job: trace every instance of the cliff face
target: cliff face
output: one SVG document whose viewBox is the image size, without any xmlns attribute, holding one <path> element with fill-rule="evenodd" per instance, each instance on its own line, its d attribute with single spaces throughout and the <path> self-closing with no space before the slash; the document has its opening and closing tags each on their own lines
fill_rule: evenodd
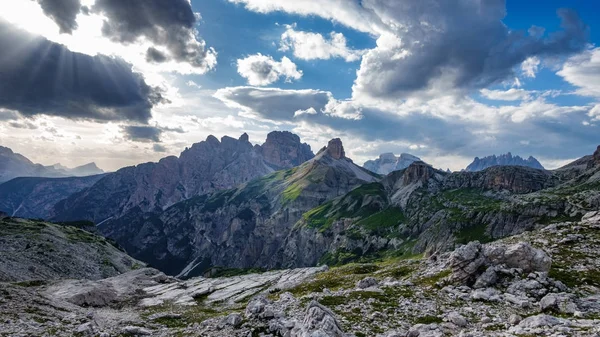
<svg viewBox="0 0 600 337">
<path fill-rule="evenodd" d="M 274 167 L 281 168 L 290 168 L 313 156 L 308 145 L 300 143 L 299 137 L 286 132 L 272 132 L 268 137 L 264 147 L 251 145 L 246 134 L 237 139 L 225 136 L 220 140 L 210 135 L 205 141 L 195 144 L 181 153 L 179 158 L 173 156 L 164 158 L 157 163 L 147 163 L 132 167 L 128 167 L 107 175 L 91 187 L 71 196 L 57 204 L 52 213 L 53 218 L 57 220 L 77 220 L 84 219 L 99 223 L 110 218 L 118 218 L 135 209 L 145 212 L 159 212 L 169 206 L 197 195 L 230 188 L 268 174 L 274 171 Z M 268 153 L 268 159 L 264 158 L 263 153 Z"/>
<path fill-rule="evenodd" d="M 308 144 L 300 142 L 300 138 L 296 135 L 290 132 L 285 131 L 283 132 L 273 132 L 268 135 L 265 143 L 261 146 L 259 148 L 264 160 L 274 168 L 278 169 L 294 167 L 299 165 L 308 160 L 312 159 L 314 155 Z"/>
<path fill-rule="evenodd" d="M 513 156 L 510 152 L 499 156 L 494 155 L 482 158 L 476 157 L 472 163 L 466 168 L 466 171 L 473 172 L 480 171 L 490 167 L 497 166 L 524 166 L 542 170 L 545 168 L 535 158 L 531 156 L 525 160 L 519 156 Z"/>
</svg>

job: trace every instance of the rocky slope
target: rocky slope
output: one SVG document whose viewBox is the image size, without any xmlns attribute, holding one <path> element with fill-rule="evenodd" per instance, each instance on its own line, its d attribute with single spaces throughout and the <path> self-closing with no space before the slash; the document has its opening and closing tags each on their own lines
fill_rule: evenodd
<svg viewBox="0 0 600 337">
<path fill-rule="evenodd" d="M 100 223 L 108 219 L 122 217 L 130 211 L 155 212 L 160 211 L 180 201 L 202 194 L 233 187 L 270 173 L 277 169 L 294 167 L 314 156 L 307 145 L 301 143 L 298 137 L 288 132 L 271 132 L 262 146 L 253 146 L 245 133 L 238 139 L 225 136 L 220 141 L 212 135 L 204 141 L 196 144 L 182 152 L 179 157 L 170 156 L 162 159 L 157 163 L 147 163 L 132 167 L 127 167 L 107 175 L 91 187 L 73 195 L 57 204 L 52 213 L 52 218 L 59 221 L 70 220 L 88 220 Z"/>
<path fill-rule="evenodd" d="M 353 264 L 332 268 L 307 268 L 219 278 L 194 278 L 186 281 L 170 278 L 153 269 L 140 269 L 99 281 L 69 280 L 41 283 L 0 283 L 1 334 L 9 336 L 51 336 L 74 335 L 103 336 L 237 336 L 343 337 L 508 336 L 597 336 L 600 332 L 600 264 L 600 212 L 588 212 L 578 222 L 559 222 L 540 229 L 487 244 L 471 242 L 451 252 L 393 258 L 374 263 Z"/>
<path fill-rule="evenodd" d="M 79 228 L 88 224 L 82 223 L 75 223 L 62 225 L 10 217 L 0 214 L 0 282 L 33 281 L 38 280 L 47 281 L 70 278 L 100 279 L 113 276 L 144 266 L 144 264 L 132 258 L 102 237 Z"/>
<path fill-rule="evenodd" d="M 295 168 L 276 172 L 261 178 L 251 181 L 236 188 L 196 197 L 174 205 L 159 214 L 145 212 L 140 208 L 119 219 L 112 219 L 99 225 L 101 232 L 116 240 L 133 256 L 147 262 L 170 274 L 185 276 L 200 275 L 208 270 L 221 267 L 226 268 L 279 267 L 283 261 L 272 258 L 280 250 L 286 237 L 294 225 L 308 210 L 345 193 L 366 182 L 373 182 L 380 177 L 356 165 L 346 157 L 340 139 L 334 139 L 318 153 L 316 157 Z"/>
<path fill-rule="evenodd" d="M 525 159 L 519 156 L 513 156 L 510 152 L 499 156 L 493 155 L 482 158 L 476 157 L 472 163 L 468 166 L 465 171 L 472 172 L 480 171 L 493 166 L 522 166 L 534 168 L 543 170 L 544 168 L 539 162 L 538 160 L 531 156 L 529 158 Z"/>
<path fill-rule="evenodd" d="M 421 159 L 417 157 L 410 154 L 404 153 L 397 157 L 392 153 L 385 153 L 380 155 L 378 159 L 368 161 L 364 163 L 363 167 L 373 172 L 380 174 L 386 175 L 394 171 L 401 170 L 407 168 L 412 163 L 417 161 L 421 161 Z"/>
<path fill-rule="evenodd" d="M 44 219 L 49 217 L 55 204 L 71 195 L 91 186 L 103 177 L 103 175 L 96 175 L 94 176 L 58 178 L 48 178 L 30 177 L 16 178 L 2 184 L 0 184 L 0 211 L 4 212 L 12 216 L 27 218 L 39 218 Z"/>
</svg>

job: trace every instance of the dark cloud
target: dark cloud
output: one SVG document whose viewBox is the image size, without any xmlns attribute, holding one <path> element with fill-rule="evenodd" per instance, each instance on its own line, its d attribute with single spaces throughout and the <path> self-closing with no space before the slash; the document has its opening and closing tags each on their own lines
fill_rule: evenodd
<svg viewBox="0 0 600 337">
<path fill-rule="evenodd" d="M 42 114 L 58 116 L 74 119 L 88 119 L 102 121 L 118 120 L 145 123 L 150 119 L 153 106 L 164 101 L 160 90 L 147 85 L 142 75 L 132 71 L 132 66 L 121 59 L 103 55 L 91 56 L 72 52 L 62 45 L 23 32 L 0 20 L 0 46 L 6 46 L 0 49 L 0 108 L 15 110 L 26 116 Z"/>
<path fill-rule="evenodd" d="M 15 120 L 19 118 L 19 116 L 18 112 L 10 110 L 2 109 L 0 107 L 0 121 L 10 121 Z"/>
<path fill-rule="evenodd" d="M 589 27 L 582 22 L 575 11 L 564 9 L 558 11 L 562 30 L 545 36 L 538 26 L 528 33 L 510 30 L 502 21 L 506 13 L 505 2 L 501 0 L 487 1 L 412 0 L 400 2 L 379 0 L 374 7 L 375 12 L 397 24 L 394 35 L 399 39 L 387 38 L 378 43 L 378 47 L 368 52 L 363 59 L 355 85 L 355 91 L 376 98 L 405 98 L 415 93 L 431 91 L 435 95 L 452 90 L 467 90 L 484 88 L 514 76 L 514 68 L 530 57 L 551 57 L 567 55 L 583 50 L 588 42 Z"/>
<path fill-rule="evenodd" d="M 195 67 L 206 69 L 213 68 L 214 51 L 206 48 L 204 41 L 196 37 L 195 30 L 196 17 L 188 0 L 97 0 L 92 10 L 106 16 L 102 29 L 103 34 L 113 40 L 122 43 L 132 43 L 143 37 L 151 41 L 157 45 L 165 47 L 169 53 L 169 57 L 179 62 L 185 62 Z"/>
<path fill-rule="evenodd" d="M 30 122 L 26 121 L 20 122 L 14 121 L 16 122 L 10 122 L 9 125 L 14 128 L 25 129 L 38 129 L 38 127 L 34 124 Z"/>
<path fill-rule="evenodd" d="M 158 144 L 154 144 L 153 147 L 154 152 L 163 153 L 167 151 L 166 147 L 162 145 Z"/>
<path fill-rule="evenodd" d="M 146 53 L 146 61 L 150 62 L 151 63 L 162 63 L 166 61 L 167 61 L 167 57 L 164 53 L 157 49 L 153 47 L 149 47 Z"/>
<path fill-rule="evenodd" d="M 126 139 L 139 142 L 154 142 L 158 143 L 161 142 L 161 137 L 164 132 L 186 133 L 181 127 L 170 128 L 172 127 L 151 126 L 141 125 L 143 126 L 128 125 L 126 126 L 122 126 L 122 130 Z"/>
<path fill-rule="evenodd" d="M 37 0 L 43 10 L 44 14 L 52 19 L 60 27 L 60 33 L 65 33 L 72 34 L 72 32 L 78 28 L 76 18 L 81 9 L 81 5 L 80 0 Z"/>
<path fill-rule="evenodd" d="M 125 138 L 133 141 L 144 142 L 161 142 L 160 137 L 164 131 L 161 128 L 152 126 L 123 126 L 122 129 L 124 133 Z"/>
<path fill-rule="evenodd" d="M 286 90 L 270 88 L 244 87 L 236 87 L 232 88 L 226 88 L 218 90 L 215 96 L 225 102 L 229 101 L 239 105 L 259 114 L 264 118 L 276 121 L 288 121 L 293 119 L 295 112 L 305 110 L 312 108 L 319 111 L 325 107 L 331 98 L 331 93 L 325 91 L 313 90 Z"/>
</svg>

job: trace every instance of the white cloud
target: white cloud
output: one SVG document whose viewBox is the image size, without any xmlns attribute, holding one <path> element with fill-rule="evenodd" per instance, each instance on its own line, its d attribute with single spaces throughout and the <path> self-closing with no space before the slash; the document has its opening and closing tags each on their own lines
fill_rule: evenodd
<svg viewBox="0 0 600 337">
<path fill-rule="evenodd" d="M 530 98 L 530 92 L 523 89 L 518 89 L 512 88 L 506 91 L 500 90 L 494 90 L 484 89 L 480 90 L 481 95 L 489 99 L 495 100 L 510 101 L 524 100 Z"/>
<path fill-rule="evenodd" d="M 539 66 L 541 62 L 539 58 L 534 56 L 535 57 L 530 57 L 525 60 L 521 65 L 521 70 L 524 76 L 531 78 L 535 78 L 538 71 Z"/>
<path fill-rule="evenodd" d="M 293 50 L 294 57 L 305 60 L 310 60 L 321 59 L 325 60 L 338 57 L 343 59 L 347 62 L 358 61 L 365 52 L 364 50 L 354 50 L 348 47 L 346 39 L 342 33 L 331 32 L 328 39 L 318 33 L 296 31 L 293 26 L 288 26 L 287 30 L 281 36 L 281 51 Z"/>
<path fill-rule="evenodd" d="M 588 114 L 592 121 L 600 121 L 600 104 L 597 104 L 590 110 Z"/>
<path fill-rule="evenodd" d="M 199 89 L 203 88 L 202 87 L 202 86 L 195 82 L 191 80 L 187 81 L 186 84 L 187 86 Z"/>
<path fill-rule="evenodd" d="M 262 86 L 269 85 L 277 81 L 283 77 L 287 83 L 293 80 L 298 80 L 303 76 L 302 71 L 298 70 L 296 65 L 288 58 L 284 56 L 280 62 L 276 61 L 270 56 L 259 54 L 249 56 L 243 59 L 237 59 L 237 69 L 239 74 L 248 80 L 248 84 L 258 86 Z"/>
<path fill-rule="evenodd" d="M 578 55 L 572 57 L 563 65 L 562 69 L 557 72 L 557 74 L 563 77 L 566 81 L 579 88 L 576 94 L 600 98 L 600 48 L 594 48 L 596 49 L 586 51 Z"/>
</svg>

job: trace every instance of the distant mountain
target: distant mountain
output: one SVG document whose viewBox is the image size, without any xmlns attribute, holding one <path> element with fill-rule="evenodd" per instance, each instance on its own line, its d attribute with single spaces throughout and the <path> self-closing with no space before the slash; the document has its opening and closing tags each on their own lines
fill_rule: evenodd
<svg viewBox="0 0 600 337">
<path fill-rule="evenodd" d="M 301 143 L 299 137 L 289 132 L 276 132 L 269 133 L 264 144 L 254 146 L 249 142 L 248 135 L 244 134 L 238 139 L 225 136 L 219 140 L 211 135 L 206 140 L 185 149 L 179 157 L 171 156 L 162 159 L 157 163 L 147 163 L 124 168 L 108 174 L 91 187 L 73 195 L 57 204 L 52 212 L 53 218 L 60 221 L 69 220 L 88 220 L 100 223 L 108 219 L 115 219 L 123 216 L 132 210 L 147 212 L 158 212 L 180 201 L 199 195 L 233 187 L 281 169 L 294 167 L 314 157 L 309 145 Z"/>
<path fill-rule="evenodd" d="M 91 163 L 71 169 L 58 164 L 50 166 L 45 166 L 34 163 L 23 155 L 14 152 L 9 148 L 0 146 L 0 183 L 5 182 L 17 177 L 44 177 L 49 178 L 77 176 L 85 176 L 99 174 L 104 172 L 97 167 L 95 163 Z"/>
<path fill-rule="evenodd" d="M 109 220 L 99 225 L 101 232 L 117 241 L 133 256 L 150 263 L 166 272 L 184 277 L 203 274 L 207 269 L 220 267 L 247 268 L 254 266 L 275 266 L 282 263 L 273 257 L 283 247 L 287 236 L 304 213 L 328 200 L 344 194 L 362 184 L 376 181 L 382 177 L 356 165 L 346 155 L 340 139 L 333 139 L 312 159 L 296 167 L 276 172 L 250 181 L 235 188 L 193 198 L 176 204 L 159 214 L 132 212 L 117 220 Z"/>
<path fill-rule="evenodd" d="M 0 146 L 0 183 L 10 180 L 17 177 L 30 177 L 34 176 L 45 177 L 60 177 L 65 176 L 64 173 L 53 168 L 49 168 L 39 164 L 34 163 L 22 155 L 14 152 L 9 148 Z"/>
<path fill-rule="evenodd" d="M 380 174 L 387 174 L 391 172 L 404 169 L 414 162 L 421 161 L 421 159 L 411 154 L 403 153 L 397 158 L 393 153 L 385 153 L 380 155 L 378 159 L 368 161 L 364 163 L 363 167 L 373 172 Z"/>
<path fill-rule="evenodd" d="M 55 204 L 73 194 L 91 186 L 104 176 L 102 175 L 93 175 L 95 176 L 55 178 L 27 177 L 22 177 L 16 178 L 4 183 L 0 184 L 0 210 L 11 216 L 26 218 L 46 218 L 50 216 L 50 212 Z"/>
<path fill-rule="evenodd" d="M 69 168 L 59 163 L 53 165 L 49 167 L 58 171 L 63 172 L 66 176 L 81 177 L 86 176 L 97 175 L 105 172 L 97 166 L 95 162 L 92 162 L 87 164 L 75 167 L 76 168 Z"/>
<path fill-rule="evenodd" d="M 523 166 L 538 169 L 544 170 L 544 167 L 540 164 L 538 160 L 531 156 L 527 159 L 523 159 L 522 157 L 518 156 L 513 156 L 510 152 L 499 156 L 493 155 L 482 158 L 476 157 L 472 163 L 466 168 L 466 171 L 471 172 L 481 171 L 493 166 Z"/>
</svg>

